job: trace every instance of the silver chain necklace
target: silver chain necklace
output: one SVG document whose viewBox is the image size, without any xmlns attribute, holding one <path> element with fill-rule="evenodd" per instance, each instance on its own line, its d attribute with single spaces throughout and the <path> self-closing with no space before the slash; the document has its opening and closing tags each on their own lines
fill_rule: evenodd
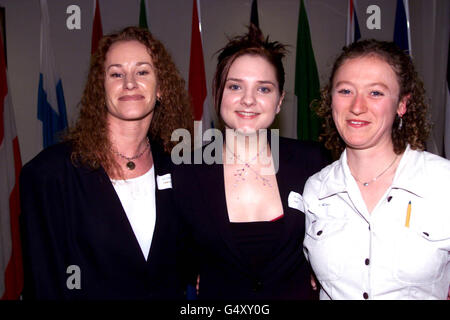
<svg viewBox="0 0 450 320">
<path fill-rule="evenodd" d="M 128 157 L 117 151 L 113 150 L 111 151 L 117 155 L 127 160 L 128 161 L 126 165 L 126 167 L 130 170 L 134 170 L 136 166 L 133 160 L 135 160 L 139 158 L 146 152 L 150 145 L 148 137 L 146 139 L 146 146 L 142 152 L 132 157 Z"/>
<path fill-rule="evenodd" d="M 374 182 L 385 173 L 388 169 L 392 167 L 392 166 L 395 162 L 398 156 L 397 154 L 396 157 L 394 159 L 386 169 L 385 169 L 378 175 L 374 178 L 369 181 L 365 182 L 361 181 L 352 174 L 356 181 L 360 183 L 365 187 L 367 187 L 369 184 Z"/>
</svg>

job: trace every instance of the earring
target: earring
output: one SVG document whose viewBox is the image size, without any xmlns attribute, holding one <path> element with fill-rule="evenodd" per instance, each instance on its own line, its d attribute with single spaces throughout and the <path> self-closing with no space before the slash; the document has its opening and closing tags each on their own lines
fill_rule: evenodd
<svg viewBox="0 0 450 320">
<path fill-rule="evenodd" d="M 402 128 L 403 126 L 403 120 L 401 116 L 400 119 L 398 127 L 399 132 Z"/>
</svg>

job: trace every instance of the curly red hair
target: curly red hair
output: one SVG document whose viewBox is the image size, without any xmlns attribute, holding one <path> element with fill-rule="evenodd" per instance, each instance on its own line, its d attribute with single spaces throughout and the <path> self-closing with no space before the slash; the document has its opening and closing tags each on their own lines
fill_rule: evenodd
<svg viewBox="0 0 450 320">
<path fill-rule="evenodd" d="M 428 105 L 425 100 L 425 93 L 424 86 L 416 71 L 410 56 L 399 48 L 392 42 L 380 41 L 371 39 L 359 41 L 343 48 L 343 51 L 334 63 L 328 84 L 321 91 L 321 99 L 313 102 L 312 106 L 315 110 L 319 117 L 323 118 L 322 127 L 323 133 L 319 136 L 319 141 L 324 142 L 326 148 L 330 150 L 334 158 L 337 159 L 345 148 L 345 144 L 338 132 L 333 120 L 331 107 L 332 103 L 331 91 L 333 86 L 334 77 L 337 71 L 347 60 L 367 56 L 374 56 L 381 59 L 386 62 L 391 66 L 397 77 L 400 89 L 398 101 L 409 94 L 406 107 L 406 112 L 403 116 L 403 125 L 401 129 L 398 129 L 399 117 L 395 118 L 391 135 L 395 154 L 401 154 L 405 149 L 408 143 L 413 150 L 424 150 L 430 130 L 430 125 L 427 116 Z"/>
<path fill-rule="evenodd" d="M 109 173 L 120 172 L 118 165 L 114 159 L 111 149 L 111 144 L 108 138 L 107 113 L 104 82 L 105 78 L 105 70 L 104 66 L 107 54 L 112 44 L 121 41 L 138 41 L 147 47 L 156 70 L 158 82 L 161 94 L 160 103 L 156 104 L 148 135 L 151 140 L 161 144 L 166 152 L 170 152 L 177 142 L 171 141 L 171 134 L 175 129 L 183 128 L 192 133 L 193 123 L 189 97 L 185 87 L 185 82 L 179 73 L 169 54 L 162 43 L 154 37 L 148 30 L 136 27 L 128 27 L 119 32 L 104 36 L 101 40 L 95 54 L 92 55 L 89 73 L 81 101 L 81 105 L 79 117 L 75 125 L 69 132 L 65 139 L 72 144 L 72 161 L 94 169 L 101 166 Z"/>
</svg>

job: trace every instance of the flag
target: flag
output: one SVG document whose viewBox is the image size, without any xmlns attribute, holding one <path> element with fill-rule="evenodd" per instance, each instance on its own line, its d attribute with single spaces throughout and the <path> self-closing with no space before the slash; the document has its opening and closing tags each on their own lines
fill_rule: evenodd
<svg viewBox="0 0 450 320">
<path fill-rule="evenodd" d="M 360 28 L 359 30 L 359 25 L 356 13 L 356 1 L 352 0 L 348 0 L 347 24 L 346 39 L 346 44 L 347 46 L 354 42 L 357 42 L 361 37 Z"/>
<path fill-rule="evenodd" d="M 139 23 L 139 27 L 142 28 L 148 29 L 147 16 L 145 1 L 146 0 L 141 0 L 140 2 L 140 6 Z"/>
<path fill-rule="evenodd" d="M 199 22 L 199 18 L 197 6 L 197 0 L 193 0 L 193 11 L 192 22 L 191 43 L 190 57 L 189 78 L 189 93 L 191 97 L 194 114 L 194 119 L 199 122 L 202 118 L 203 112 L 203 103 L 207 95 L 206 80 L 203 56 L 201 33 L 201 26 Z"/>
<path fill-rule="evenodd" d="M 255 25 L 255 26 L 259 28 L 259 22 L 258 13 L 257 0 L 253 0 L 252 3 L 251 10 L 250 23 Z"/>
<path fill-rule="evenodd" d="M 207 104 L 204 109 L 204 104 L 207 96 L 206 79 L 202 47 L 200 11 L 199 0 L 193 0 L 192 28 L 191 33 L 191 42 L 190 57 L 189 74 L 188 89 L 191 100 L 191 104 L 194 117 L 194 148 L 199 148 L 202 144 L 202 138 L 203 132 L 206 128 L 203 127 L 203 120 L 204 116 L 208 116 Z M 196 300 L 196 288 L 189 284 L 186 289 L 186 294 L 187 300 Z"/>
<path fill-rule="evenodd" d="M 100 11 L 99 0 L 96 0 L 94 6 L 94 15 L 92 31 L 91 46 L 91 54 L 93 54 L 97 49 L 99 42 L 103 35 L 101 17 Z"/>
<path fill-rule="evenodd" d="M 201 27 L 199 0 L 193 0 L 193 10 L 192 21 L 191 42 L 189 76 L 188 88 L 191 99 L 194 117 L 194 141 L 202 141 L 201 136 L 205 130 L 214 126 L 214 125 L 206 98 L 207 94 L 206 79 L 202 46 Z"/>
<path fill-rule="evenodd" d="M 320 92 L 320 84 L 311 39 L 307 14 L 303 0 L 301 0 L 299 15 L 299 20 L 297 37 L 296 60 L 295 87 L 295 94 L 297 98 L 297 135 L 299 140 L 313 140 L 317 142 L 320 128 L 319 120 L 315 112 L 311 110 L 310 105 L 313 100 L 319 98 Z"/>
<path fill-rule="evenodd" d="M 0 271 L 0 296 L 2 300 L 18 300 L 23 287 L 23 275 L 21 250 L 19 228 L 19 214 L 20 210 L 19 201 L 19 175 L 21 167 L 21 160 L 18 140 L 15 127 L 14 114 L 11 101 L 11 97 L 8 91 L 8 87 L 6 67 L 6 61 L 3 46 L 2 36 L 0 33 L 0 164 Z"/>
<path fill-rule="evenodd" d="M 57 142 L 57 134 L 67 127 L 67 123 L 66 108 L 64 98 L 63 89 L 61 80 L 57 74 L 54 58 L 53 50 L 51 44 L 50 27 L 47 0 L 40 0 L 41 10 L 40 69 L 38 93 L 38 119 L 42 121 L 43 143 L 44 148 Z"/>
<path fill-rule="evenodd" d="M 395 18 L 394 37 L 394 41 L 401 49 L 405 51 L 411 55 L 411 45 L 409 29 L 409 9 L 408 0 L 402 1 L 404 0 L 397 0 L 396 14 Z"/>
</svg>

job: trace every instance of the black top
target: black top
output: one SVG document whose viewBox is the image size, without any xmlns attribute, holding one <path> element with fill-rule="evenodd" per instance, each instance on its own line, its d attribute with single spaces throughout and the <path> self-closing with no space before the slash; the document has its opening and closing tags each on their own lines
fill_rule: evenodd
<svg viewBox="0 0 450 320">
<path fill-rule="evenodd" d="M 282 235 L 283 229 L 284 219 L 282 218 L 272 222 L 261 221 L 253 222 L 248 222 L 230 223 L 232 235 L 236 242 L 237 247 L 241 255 L 254 273 L 259 276 L 261 276 L 264 268 L 277 253 L 276 251 L 277 247 L 276 245 Z"/>
<path fill-rule="evenodd" d="M 103 168 L 95 170 L 73 165 L 70 159 L 71 149 L 68 144 L 59 144 L 46 149 L 23 167 L 20 178 L 21 216 L 20 216 L 25 279 L 23 299 L 183 299 L 184 285 L 182 279 L 181 265 L 182 259 L 182 243 L 180 226 L 170 204 L 173 202 L 172 188 L 160 190 L 155 180 L 156 212 L 156 223 L 148 260 L 146 261 L 119 199 L 109 178 Z M 151 143 L 156 177 L 170 173 L 172 165 L 169 157 L 155 143 Z M 81 288 L 76 288 L 78 274 Z"/>
<path fill-rule="evenodd" d="M 279 167 L 276 177 L 284 214 L 279 223 L 281 229 L 270 250 L 270 259 L 259 267 L 259 273 L 252 272 L 254 268 L 235 237 L 228 217 L 225 194 L 223 164 L 183 164 L 175 167 L 172 180 L 178 211 L 185 222 L 193 243 L 192 261 L 197 263 L 195 270 L 200 274 L 199 299 L 233 300 L 270 299 L 307 299 L 311 298 L 310 277 L 310 269 L 302 250 L 305 228 L 304 213 L 288 206 L 288 197 L 291 192 L 302 194 L 304 185 L 308 177 L 318 171 L 328 163 L 322 150 L 315 144 L 279 137 Z"/>
</svg>

